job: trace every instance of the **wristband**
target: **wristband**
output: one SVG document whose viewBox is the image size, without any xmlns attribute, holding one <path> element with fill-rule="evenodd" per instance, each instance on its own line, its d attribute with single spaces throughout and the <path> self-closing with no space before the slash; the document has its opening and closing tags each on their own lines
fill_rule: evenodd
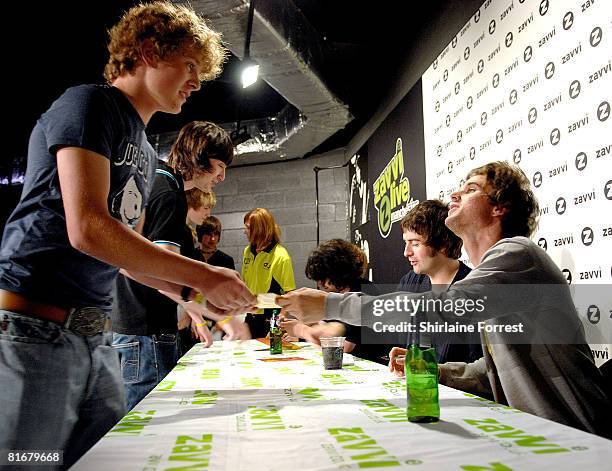
<svg viewBox="0 0 612 471">
<path fill-rule="evenodd" d="M 207 324 L 206 322 L 202 322 L 200 323 L 196 323 L 195 326 L 198 327 L 206 326 Z"/>
<path fill-rule="evenodd" d="M 217 320 L 217 325 L 221 326 L 229 322 L 232 318 L 232 316 L 226 316 L 226 317 L 218 321 Z"/>
<path fill-rule="evenodd" d="M 200 304 L 204 304 L 205 300 L 205 299 L 204 295 L 200 292 L 197 292 L 193 300 L 195 303 Z"/>
<path fill-rule="evenodd" d="M 190 301 L 189 297 L 191 293 L 192 289 L 191 287 L 187 286 L 183 286 L 183 287 L 180 292 L 181 298 L 184 302 L 188 302 Z"/>
</svg>

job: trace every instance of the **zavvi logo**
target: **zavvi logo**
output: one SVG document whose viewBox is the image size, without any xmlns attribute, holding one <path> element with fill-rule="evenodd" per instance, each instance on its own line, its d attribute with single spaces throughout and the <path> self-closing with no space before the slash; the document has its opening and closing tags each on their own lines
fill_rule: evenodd
<svg viewBox="0 0 612 471">
<path fill-rule="evenodd" d="M 567 208 L 566 201 L 563 197 L 559 197 L 556 201 L 556 210 L 557 214 L 561 215 L 565 213 Z"/>
<path fill-rule="evenodd" d="M 495 89 L 499 85 L 500 77 L 498 73 L 497 73 L 493 75 L 492 84 Z"/>
<path fill-rule="evenodd" d="M 481 59 L 478 61 L 477 68 L 478 73 L 482 73 L 484 69 L 484 61 L 485 60 Z"/>
<path fill-rule="evenodd" d="M 542 184 L 542 173 L 539 171 L 538 171 L 534 173 L 532 180 L 534 187 L 539 188 Z"/>
<path fill-rule="evenodd" d="M 569 95 L 571 99 L 574 99 L 579 96 L 579 95 L 581 91 L 581 85 L 579 81 L 578 80 L 574 80 L 570 85 L 569 90 Z"/>
<path fill-rule="evenodd" d="M 557 145 L 560 141 L 560 130 L 557 128 L 555 128 L 551 131 L 550 136 L 550 142 L 553 146 Z"/>
<path fill-rule="evenodd" d="M 568 284 L 571 284 L 572 280 L 572 274 L 570 270 L 566 268 L 564 268 L 563 270 L 562 268 L 562 273 L 564 276 Z"/>
<path fill-rule="evenodd" d="M 596 305 L 590 305 L 587 309 L 587 317 L 588 319 L 591 324 L 598 324 L 600 320 L 601 314 L 599 307 Z"/>
<path fill-rule="evenodd" d="M 450 123 L 450 115 L 446 115 L 445 122 L 446 126 L 449 127 Z"/>
<path fill-rule="evenodd" d="M 549 4 L 549 0 L 543 0 L 540 2 L 539 11 L 540 15 L 543 16 L 548 12 Z"/>
<path fill-rule="evenodd" d="M 442 152 L 442 146 L 438 146 L 437 148 L 437 152 L 436 152 L 438 157 L 441 156 Z"/>
<path fill-rule="evenodd" d="M 582 152 L 581 152 L 576 155 L 575 162 L 575 164 L 576 168 L 580 171 L 584 170 L 586 168 L 588 161 L 586 153 Z"/>
<path fill-rule="evenodd" d="M 496 24 L 495 20 L 491 20 L 491 22 L 489 24 L 489 33 L 492 34 L 493 34 L 496 28 Z"/>
<path fill-rule="evenodd" d="M 586 246 L 590 246 L 593 242 L 594 238 L 594 234 L 593 230 L 589 227 L 587 226 L 582 229 L 581 236 L 582 243 Z"/>
<path fill-rule="evenodd" d="M 471 109 L 471 108 L 473 104 L 473 100 L 472 96 L 468 96 L 467 101 L 467 108 L 470 109 Z"/>
<path fill-rule="evenodd" d="M 547 243 L 546 239 L 542 237 L 543 238 L 538 239 L 537 243 L 539 247 L 543 249 L 545 251 L 547 251 Z"/>
<path fill-rule="evenodd" d="M 446 81 L 448 77 L 448 69 L 445 69 L 444 73 L 443 74 L 443 80 Z"/>
<path fill-rule="evenodd" d="M 469 46 L 465 48 L 464 53 L 464 59 L 467 60 L 468 60 L 468 59 L 470 55 L 470 50 Z"/>
<path fill-rule="evenodd" d="M 440 190 L 439 194 L 439 198 L 437 199 L 443 200 L 444 196 L 444 191 L 442 190 Z"/>
<path fill-rule="evenodd" d="M 453 39 L 451 45 L 452 43 L 452 48 L 455 48 L 457 44 L 457 39 L 456 35 Z"/>
<path fill-rule="evenodd" d="M 457 142 L 461 142 L 462 141 L 463 133 L 462 135 L 462 130 L 459 130 L 457 133 L 456 140 L 457 138 Z"/>
<path fill-rule="evenodd" d="M 603 101 L 603 102 L 599 104 L 597 111 L 597 116 L 599 121 L 603 122 L 607 120 L 610 114 L 610 105 L 607 101 Z"/>
<path fill-rule="evenodd" d="M 509 101 L 511 105 L 514 105 L 517 101 L 517 91 L 518 90 L 514 89 L 510 92 Z"/>
<path fill-rule="evenodd" d="M 481 14 L 480 9 L 477 9 L 479 10 L 475 13 L 474 18 L 474 22 L 477 23 L 479 22 Z"/>
<path fill-rule="evenodd" d="M 591 31 L 589 40 L 592 47 L 597 47 L 600 43 L 602 39 L 602 29 L 598 26 Z"/>
<path fill-rule="evenodd" d="M 537 111 L 535 107 L 533 107 L 529 110 L 528 115 L 528 120 L 530 124 L 536 123 L 535 122 L 537 118 Z"/>
<path fill-rule="evenodd" d="M 470 160 L 473 160 L 475 157 L 475 152 L 476 152 L 474 147 L 471 147 L 470 150 L 469 154 Z"/>
<path fill-rule="evenodd" d="M 447 167 L 448 172 L 449 174 L 452 173 L 453 169 L 453 165 L 452 161 L 449 161 Z"/>
<path fill-rule="evenodd" d="M 555 72 L 555 66 L 553 62 L 551 61 L 552 62 L 548 62 L 545 67 L 545 75 L 546 79 L 549 79 L 553 77 Z"/>
<path fill-rule="evenodd" d="M 500 129 L 498 129 L 496 133 L 496 141 L 499 145 L 503 140 L 503 131 Z"/>
<path fill-rule="evenodd" d="M 435 106 L 435 110 L 437 113 L 440 109 L 440 102 L 438 101 L 436 101 Z"/>
<path fill-rule="evenodd" d="M 437 69 L 438 63 L 438 59 L 435 59 L 433 64 L 433 68 L 434 70 Z"/>
<path fill-rule="evenodd" d="M 487 113 L 485 112 L 484 111 L 481 115 L 481 125 L 485 125 L 487 121 Z"/>
<path fill-rule="evenodd" d="M 604 195 L 606 199 L 611 200 L 612 200 L 612 180 L 608 180 L 604 186 Z"/>
<path fill-rule="evenodd" d="M 513 36 L 512 32 L 508 32 L 505 38 L 505 43 L 506 47 L 510 47 L 512 44 L 513 40 Z"/>
<path fill-rule="evenodd" d="M 524 60 L 525 62 L 529 62 L 532 57 L 532 55 L 533 51 L 531 46 L 527 46 L 524 51 Z"/>
<path fill-rule="evenodd" d="M 516 149 L 513 154 L 513 161 L 515 164 L 519 164 L 521 160 L 522 156 L 521 151 L 520 149 Z"/>
<path fill-rule="evenodd" d="M 574 19 L 574 17 L 573 12 L 569 11 L 564 15 L 563 20 L 563 26 L 564 30 L 568 30 L 572 27 Z"/>
<path fill-rule="evenodd" d="M 455 94 L 458 94 L 460 90 L 460 83 L 458 82 L 456 82 L 454 89 Z"/>
</svg>

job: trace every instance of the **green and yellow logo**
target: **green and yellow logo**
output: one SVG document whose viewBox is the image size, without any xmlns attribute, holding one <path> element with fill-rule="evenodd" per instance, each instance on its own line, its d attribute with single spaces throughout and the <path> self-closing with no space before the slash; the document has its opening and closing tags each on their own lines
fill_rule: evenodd
<svg viewBox="0 0 612 471">
<path fill-rule="evenodd" d="M 213 391 L 195 390 L 193 398 L 190 404 L 197 405 L 203 405 L 208 407 L 212 407 L 216 404 L 218 397 L 218 391 Z"/>
<path fill-rule="evenodd" d="M 177 437 L 176 441 L 168 460 L 170 462 L 176 462 L 177 467 L 167 467 L 164 471 L 171 471 L 188 470 L 208 468 L 210 460 L 210 456 L 212 451 L 212 446 L 213 434 L 203 434 L 200 438 L 182 435 Z M 167 463 L 173 466 L 176 463 Z"/>
<path fill-rule="evenodd" d="M 155 410 L 141 411 L 132 410 L 111 429 L 108 436 L 113 436 L 113 434 L 123 434 L 133 436 L 137 436 L 142 432 L 144 428 L 151 420 L 156 412 Z"/>
<path fill-rule="evenodd" d="M 384 238 L 388 237 L 394 222 L 400 221 L 409 209 L 408 204 L 411 199 L 410 192 L 410 184 L 408 178 L 404 176 L 404 164 L 401 138 L 397 138 L 395 153 L 373 184 L 374 198 L 374 204 L 378 214 L 378 226 L 380 234 Z"/>
<path fill-rule="evenodd" d="M 329 434 L 333 437 L 340 446 L 340 456 L 338 456 L 338 452 L 331 444 L 322 444 L 323 447 L 337 465 L 340 460 L 356 464 L 358 468 L 372 468 L 401 466 L 400 461 L 394 456 L 390 454 L 371 437 L 364 433 L 363 429 L 358 427 L 350 428 L 332 428 L 328 429 Z"/>
<path fill-rule="evenodd" d="M 386 422 L 407 422 L 407 416 L 406 409 L 397 406 L 384 399 L 377 399 L 373 400 L 359 400 L 364 404 Z"/>
</svg>

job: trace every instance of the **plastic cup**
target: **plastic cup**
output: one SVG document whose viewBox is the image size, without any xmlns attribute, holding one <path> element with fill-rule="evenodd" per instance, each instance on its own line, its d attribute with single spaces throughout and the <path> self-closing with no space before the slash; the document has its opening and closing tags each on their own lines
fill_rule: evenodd
<svg viewBox="0 0 612 471">
<path fill-rule="evenodd" d="M 341 369 L 342 367 L 344 345 L 345 337 L 322 337 L 319 339 L 322 350 L 324 369 L 328 370 Z"/>
</svg>

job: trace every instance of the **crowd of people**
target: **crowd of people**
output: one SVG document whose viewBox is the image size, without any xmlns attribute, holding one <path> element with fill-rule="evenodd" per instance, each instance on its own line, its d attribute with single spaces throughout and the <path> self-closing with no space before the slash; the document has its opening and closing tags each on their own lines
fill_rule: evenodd
<svg viewBox="0 0 612 471">
<path fill-rule="evenodd" d="M 338 238 L 323 243 L 311 253 L 304 271 L 319 289 L 296 288 L 292 258 L 281 242 L 281 231 L 270 211 L 257 207 L 243 215 L 247 243 L 242 256 L 240 277 L 233 258 L 218 248 L 222 232 L 221 221 L 210 214 L 216 202 L 212 187 L 222 182 L 235 154 L 231 139 L 221 127 L 201 120 L 186 124 L 181 130 L 166 162 L 160 160 L 146 138 L 145 127 L 155 112 L 178 113 L 191 94 L 220 73 L 226 54 L 218 34 L 188 7 L 161 1 L 131 8 L 109 32 L 109 60 L 105 70 L 106 85 L 84 85 L 68 89 L 40 119 L 32 132 L 23 194 L 4 231 L 0 256 L 0 449 L 64 449 L 64 466 L 70 466 L 163 379 L 195 341 L 210 345 L 214 338 L 242 339 L 266 337 L 271 312 L 256 308 L 256 294 L 275 293 L 283 309 L 286 337 L 318 343 L 321 336 L 345 335 L 347 352 L 388 364 L 392 372 L 403 374 L 403 366 L 396 360 L 406 343 L 406 337 L 379 337 L 363 316 L 377 301 L 393 299 L 398 293 L 384 293 L 367 278 L 369 260 L 359 246 Z M 535 229 L 538 204 L 523 172 L 507 163 L 496 162 L 471 170 L 463 187 L 452 194 L 450 206 L 436 200 L 422 201 L 401 222 L 408 272 L 398 283 L 397 291 L 415 299 L 475 300 L 493 287 L 516 285 L 537 287 L 509 302 L 500 295 L 493 295 L 484 313 L 427 312 L 431 318 L 495 326 L 519 321 L 533 329 L 530 343 L 516 343 L 502 331 L 472 335 L 436 334 L 432 337 L 440 365 L 440 382 L 588 432 L 610 437 L 610 404 L 601 373 L 596 368 L 563 275 L 544 251 L 529 239 Z M 551 342 L 550 327 L 561 323 L 574 337 Z M 458 260 L 464 247 L 473 268 Z M 554 297 L 539 285 L 557 285 Z"/>
</svg>

